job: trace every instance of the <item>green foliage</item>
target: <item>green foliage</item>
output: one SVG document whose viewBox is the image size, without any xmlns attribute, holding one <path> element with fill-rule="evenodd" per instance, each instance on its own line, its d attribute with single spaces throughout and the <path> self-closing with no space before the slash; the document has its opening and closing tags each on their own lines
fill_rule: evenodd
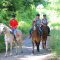
<svg viewBox="0 0 60 60">
<path fill-rule="evenodd" d="M 54 23 L 50 25 L 54 27 L 56 26 L 60 26 L 60 23 Z"/>
<path fill-rule="evenodd" d="M 45 7 L 47 5 L 47 1 L 43 0 L 33 0 L 33 4 L 36 6 L 40 5 L 38 4 L 43 4 Z"/>
<path fill-rule="evenodd" d="M 52 51 L 55 51 L 58 55 L 60 52 L 60 38 L 59 40 L 60 36 L 60 30 L 51 30 L 51 34 L 50 41 L 50 45 L 52 49 Z"/>
<path fill-rule="evenodd" d="M 53 15 L 53 19 L 54 18 L 56 18 L 54 16 L 56 16 L 56 14 L 54 14 L 54 12 L 58 13 L 57 17 L 58 17 L 60 17 L 60 4 L 60 0 L 53 0 L 55 1 L 51 0 L 0 0 L 0 24 L 1 22 L 7 25 L 9 25 L 9 21 L 11 17 L 12 12 L 13 13 L 16 13 L 16 17 L 20 25 L 18 27 L 21 31 L 22 29 L 22 32 L 26 34 L 29 33 L 29 30 L 32 24 L 32 20 L 33 20 L 36 14 L 37 13 L 36 8 L 39 4 L 42 4 L 44 6 L 44 10 L 43 8 L 41 12 L 41 8 L 39 12 L 42 13 L 46 13 L 50 20 L 50 16 L 52 18 Z M 52 43 L 51 41 L 51 46 L 54 51 L 58 51 L 59 53 L 60 47 L 59 49 L 60 43 L 60 38 L 59 40 L 60 32 L 59 34 L 60 31 L 58 30 L 52 30 L 51 32 L 52 36 L 51 39 Z M 4 35 L 0 36 L 0 51 L 5 49 L 4 41 L 3 36 Z M 56 26 L 60 26 L 60 24 L 58 23 L 54 23 L 50 25 L 54 27 Z M 25 22 L 21 25 L 20 21 L 21 23 L 21 21 Z M 56 22 L 58 19 L 58 18 L 57 18 Z M 53 11 L 53 14 L 52 12 Z M 59 19 L 60 20 L 60 18 Z"/>
<path fill-rule="evenodd" d="M 23 26 L 24 27 L 19 27 L 19 29 L 23 32 L 25 33 L 23 34 L 29 33 L 29 26 L 24 25 L 26 26 L 25 27 Z"/>
<path fill-rule="evenodd" d="M 24 11 L 19 11 L 15 14 L 17 14 L 17 18 L 20 22 L 22 20 L 23 21 L 27 21 L 25 22 L 29 21 L 28 22 L 32 20 L 35 16 L 37 12 L 35 11 L 37 10 L 28 10 L 26 11 L 22 12 Z"/>
<path fill-rule="evenodd" d="M 1 35 L 0 36 L 0 52 L 6 51 L 5 50 L 5 45 L 4 38 L 3 34 Z"/>
</svg>

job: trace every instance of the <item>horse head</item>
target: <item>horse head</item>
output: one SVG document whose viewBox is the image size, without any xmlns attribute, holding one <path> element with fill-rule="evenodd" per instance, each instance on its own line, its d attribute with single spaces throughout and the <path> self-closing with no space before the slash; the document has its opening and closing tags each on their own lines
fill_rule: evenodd
<svg viewBox="0 0 60 60">
<path fill-rule="evenodd" d="M 7 27 L 4 27 L 3 29 L 3 33 L 6 34 L 8 30 L 7 31 Z"/>
<path fill-rule="evenodd" d="M 38 30 L 38 27 L 34 22 L 33 26 L 33 30 Z"/>
<path fill-rule="evenodd" d="M 42 27 L 43 31 L 47 31 L 47 25 L 42 25 Z"/>
<path fill-rule="evenodd" d="M 2 23 L 0 23 L 0 34 L 3 32 L 4 24 Z"/>
<path fill-rule="evenodd" d="M 6 33 L 9 29 L 10 28 L 5 25 L 6 24 L 0 23 L 0 35 L 2 33 Z"/>
<path fill-rule="evenodd" d="M 47 32 L 48 34 L 47 30 L 47 26 L 45 24 L 43 27 L 42 25 L 43 35 L 46 36 L 47 36 Z"/>
</svg>

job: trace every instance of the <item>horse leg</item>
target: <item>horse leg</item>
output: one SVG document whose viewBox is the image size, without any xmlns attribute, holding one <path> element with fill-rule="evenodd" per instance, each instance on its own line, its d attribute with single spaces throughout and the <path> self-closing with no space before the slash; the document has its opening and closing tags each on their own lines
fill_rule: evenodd
<svg viewBox="0 0 60 60">
<path fill-rule="evenodd" d="M 39 45 L 40 43 L 35 42 L 37 47 L 37 52 L 39 52 Z"/>
<path fill-rule="evenodd" d="M 23 53 L 22 46 L 22 42 L 19 43 L 19 48 L 21 49 L 21 53 Z"/>
<path fill-rule="evenodd" d="M 43 49 L 45 48 L 44 45 L 44 41 L 42 41 L 42 45 Z"/>
<path fill-rule="evenodd" d="M 12 55 L 12 41 L 10 44 L 10 55 Z"/>
<path fill-rule="evenodd" d="M 16 51 L 16 55 L 18 52 L 17 43 L 15 41 Z"/>
<path fill-rule="evenodd" d="M 46 41 L 42 41 L 43 49 L 47 48 L 46 47 Z"/>
<path fill-rule="evenodd" d="M 34 42 L 32 42 L 32 47 L 33 45 L 32 49 L 33 48 L 32 52 L 34 55 Z"/>
<path fill-rule="evenodd" d="M 39 53 L 39 44 L 37 44 L 37 50 Z"/>
<path fill-rule="evenodd" d="M 8 46 L 8 42 L 5 42 L 6 47 L 6 51 L 5 56 L 7 56 Z"/>
<path fill-rule="evenodd" d="M 46 39 L 45 41 L 45 49 L 46 47 Z"/>
<path fill-rule="evenodd" d="M 21 53 L 23 53 L 22 46 L 22 42 L 21 45 Z"/>
</svg>

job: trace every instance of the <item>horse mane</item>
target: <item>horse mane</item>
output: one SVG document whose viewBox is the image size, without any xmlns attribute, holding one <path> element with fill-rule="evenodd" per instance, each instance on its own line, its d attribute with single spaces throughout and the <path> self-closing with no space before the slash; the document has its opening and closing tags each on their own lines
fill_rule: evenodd
<svg viewBox="0 0 60 60">
<path fill-rule="evenodd" d="M 6 25 L 7 24 L 0 23 L 0 27 L 2 27 L 1 31 L 2 31 L 4 27 L 5 29 L 6 27 L 7 31 L 12 31 L 11 28 Z M 16 30 L 22 34 L 22 31 L 18 29 Z"/>
<path fill-rule="evenodd" d="M 11 29 L 5 24 L 2 25 L 9 31 L 11 31 Z"/>
</svg>

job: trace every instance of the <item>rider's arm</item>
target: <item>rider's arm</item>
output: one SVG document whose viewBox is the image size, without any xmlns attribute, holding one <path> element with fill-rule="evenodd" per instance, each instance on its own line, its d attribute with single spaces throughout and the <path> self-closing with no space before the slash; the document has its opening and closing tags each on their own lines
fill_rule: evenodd
<svg viewBox="0 0 60 60">
<path fill-rule="evenodd" d="M 40 28 L 42 24 L 41 21 L 40 19 L 40 21 Z"/>
<path fill-rule="evenodd" d="M 13 27 L 17 28 L 18 24 L 18 22 L 19 21 L 15 20 L 15 26 Z"/>
<path fill-rule="evenodd" d="M 16 25 L 18 25 L 18 21 L 16 20 L 15 19 Z"/>
<path fill-rule="evenodd" d="M 41 27 L 43 25 L 43 21 L 41 19 Z"/>
<path fill-rule="evenodd" d="M 47 26 L 49 22 L 48 21 L 47 19 Z"/>
</svg>

